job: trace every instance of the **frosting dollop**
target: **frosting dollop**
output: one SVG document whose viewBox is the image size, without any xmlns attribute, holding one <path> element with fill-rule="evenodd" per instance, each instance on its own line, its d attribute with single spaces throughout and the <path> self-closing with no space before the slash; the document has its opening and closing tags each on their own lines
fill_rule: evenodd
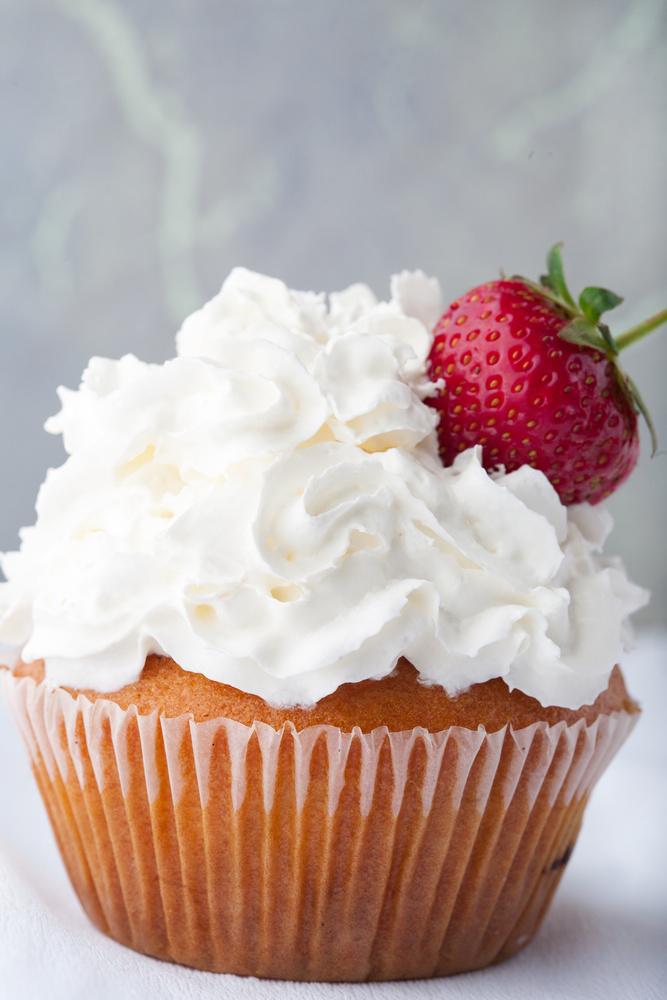
<svg viewBox="0 0 667 1000">
<path fill-rule="evenodd" d="M 1 558 L 7 582 L 0 585 L 0 640 L 21 647 L 24 660 L 44 658 L 49 683 L 111 692 L 138 678 L 148 652 L 169 654 L 184 668 L 282 705 L 315 703 L 343 683 L 386 676 L 403 655 L 415 665 L 423 681 L 440 684 L 451 693 L 497 676 L 546 704 L 574 707 L 590 702 L 604 689 L 627 636 L 627 616 L 646 601 L 646 593 L 629 582 L 621 565 L 600 555 L 612 522 L 603 507 L 563 507 L 545 476 L 529 467 L 489 476 L 473 448 L 444 469 L 436 453 L 436 412 L 424 402 L 433 389 L 426 376 L 431 326 L 443 308 L 438 283 L 416 271 L 393 278 L 390 301 L 382 303 L 362 284 L 330 296 L 290 291 L 281 281 L 235 268 L 216 297 L 186 320 L 177 337 L 177 357 L 159 366 L 131 357 L 91 360 L 78 391 L 59 390 L 62 408 L 46 428 L 62 435 L 69 459 L 48 474 L 37 499 L 37 524 L 21 531 L 22 548 Z"/>
</svg>

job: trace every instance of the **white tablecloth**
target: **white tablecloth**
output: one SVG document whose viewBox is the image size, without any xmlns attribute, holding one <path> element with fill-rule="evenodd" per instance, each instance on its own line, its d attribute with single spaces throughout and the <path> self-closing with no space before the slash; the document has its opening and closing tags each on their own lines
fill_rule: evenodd
<svg viewBox="0 0 667 1000">
<path fill-rule="evenodd" d="M 18 738 L 4 705 L 0 705 L 0 758 L 2 765 L 0 820 L 0 997 L 5 1000 L 199 1000 L 245 997 L 249 1000 L 358 1000 L 437 999 L 454 1000 L 666 1000 L 667 991 L 667 634 L 651 633 L 641 637 L 637 650 L 626 660 L 626 672 L 632 692 L 644 705 L 644 717 L 596 790 L 588 810 L 580 841 L 540 935 L 524 953 L 508 963 L 482 972 L 441 980 L 412 983 L 345 985 L 274 983 L 201 973 L 148 959 L 113 943 L 88 924 L 67 881 Z"/>
</svg>

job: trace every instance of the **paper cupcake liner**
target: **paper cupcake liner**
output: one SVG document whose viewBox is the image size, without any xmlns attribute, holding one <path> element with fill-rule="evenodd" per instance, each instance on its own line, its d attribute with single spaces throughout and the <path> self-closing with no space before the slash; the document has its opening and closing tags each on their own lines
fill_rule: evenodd
<svg viewBox="0 0 667 1000">
<path fill-rule="evenodd" d="M 320 725 L 297 732 L 289 723 L 279 731 L 258 722 L 250 727 L 225 718 L 204 722 L 142 715 L 103 699 L 93 702 L 4 672 L 7 693 L 31 756 L 33 768 L 72 884 L 93 923 L 116 940 L 147 954 L 204 969 L 285 979 L 345 981 L 429 977 L 478 968 L 516 953 L 536 932 L 574 846 L 587 798 L 598 777 L 630 731 L 637 716 L 624 712 L 601 716 L 591 724 L 538 724 L 490 733 L 455 727 L 434 734 L 420 728 L 395 734 L 382 727 L 367 734 Z"/>
</svg>

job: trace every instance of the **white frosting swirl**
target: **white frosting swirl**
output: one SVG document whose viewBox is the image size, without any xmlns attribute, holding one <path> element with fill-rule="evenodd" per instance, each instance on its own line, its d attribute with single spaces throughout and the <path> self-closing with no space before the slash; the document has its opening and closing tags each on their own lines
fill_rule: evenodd
<svg viewBox="0 0 667 1000">
<path fill-rule="evenodd" d="M 24 660 L 45 658 L 48 682 L 111 691 L 137 679 L 148 652 L 164 652 L 184 667 L 282 705 L 314 703 L 346 682 L 386 676 L 405 655 L 424 679 L 454 692 L 498 675 L 543 703 L 577 707 L 596 698 L 622 651 L 627 615 L 645 602 L 646 594 L 629 582 L 621 566 L 599 555 L 611 522 L 603 508 L 564 508 L 545 477 L 527 466 L 509 475 L 488 476 L 475 449 L 462 453 L 451 468 L 443 468 L 436 454 L 435 412 L 423 402 L 432 389 L 424 374 L 432 324 L 442 308 L 438 284 L 418 272 L 393 279 L 391 302 L 379 303 L 364 285 L 329 297 L 293 292 L 276 280 L 236 268 L 215 298 L 186 321 L 178 336 L 178 357 L 160 366 L 133 358 L 91 360 L 78 392 L 61 389 L 62 410 L 46 427 L 62 435 L 69 459 L 47 477 L 37 500 L 37 525 L 22 532 L 22 549 L 1 560 L 8 582 L 0 586 L 0 640 L 22 647 Z"/>
</svg>

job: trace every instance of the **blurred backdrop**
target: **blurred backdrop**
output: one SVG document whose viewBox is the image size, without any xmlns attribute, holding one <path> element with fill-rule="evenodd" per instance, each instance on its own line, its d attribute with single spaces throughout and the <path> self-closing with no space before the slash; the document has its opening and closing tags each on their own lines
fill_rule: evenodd
<svg viewBox="0 0 667 1000">
<path fill-rule="evenodd" d="M 57 409 L 56 384 L 76 385 L 89 355 L 133 352 L 147 360 L 162 360 L 173 353 L 173 334 L 186 314 L 217 290 L 225 274 L 236 262 L 280 276 L 295 287 L 329 290 L 362 279 L 384 294 L 391 270 L 419 267 L 439 276 L 449 298 L 503 269 L 538 276 L 547 246 L 563 239 L 571 285 L 605 284 L 627 296 L 615 319 L 619 330 L 665 305 L 667 298 L 667 5 L 663 0 L 526 0 L 499 4 L 441 0 L 43 0 L 0 0 L 0 549 L 15 547 L 18 526 L 33 521 L 34 495 L 47 466 L 62 462 L 60 443 L 42 431 L 43 421 Z M 626 366 L 644 391 L 666 452 L 649 461 L 646 444 L 639 472 L 610 502 L 617 524 L 612 547 L 623 554 L 635 579 L 651 586 L 655 598 L 643 621 L 667 621 L 666 515 L 667 485 L 667 329 L 629 352 Z"/>
</svg>

